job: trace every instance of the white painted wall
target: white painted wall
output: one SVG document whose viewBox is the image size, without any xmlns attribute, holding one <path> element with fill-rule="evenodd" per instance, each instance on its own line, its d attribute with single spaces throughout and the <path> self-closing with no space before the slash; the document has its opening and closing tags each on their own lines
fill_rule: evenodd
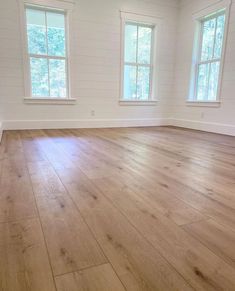
<svg viewBox="0 0 235 291">
<path fill-rule="evenodd" d="M 77 105 L 43 105 L 27 104 L 23 103 L 24 91 L 22 49 L 20 30 L 20 20 L 18 0 L 0 0 L 0 104 L 5 128 L 27 128 L 92 126 L 152 125 L 161 123 L 163 118 L 167 118 L 171 115 L 169 103 L 173 95 L 176 31 L 178 15 L 178 0 L 77 0 L 70 21 L 70 37 L 72 70 L 71 79 L 71 88 L 72 98 L 77 98 Z M 155 106 L 119 106 L 120 57 L 120 33 L 121 29 L 120 10 L 154 16 L 163 17 L 162 30 L 159 36 L 160 48 L 160 61 L 158 65 L 159 75 L 159 103 Z M 95 116 L 91 116 L 91 110 L 95 110 Z"/>
<path fill-rule="evenodd" d="M 220 108 L 196 107 L 187 106 L 186 101 L 188 95 L 194 35 L 194 26 L 192 14 L 220 0 L 75 0 L 76 4 L 70 20 L 70 34 L 72 72 L 71 76 L 72 97 L 77 99 L 76 105 L 39 105 L 27 104 L 23 103 L 24 91 L 22 48 L 22 44 L 20 32 L 20 19 L 18 5 L 18 0 L 0 1 L 0 123 L 4 123 L 4 128 L 28 128 L 85 127 L 123 126 L 170 124 L 211 131 L 231 134 L 235 135 L 235 100 L 234 96 L 235 86 L 235 0 L 232 2 L 229 24 L 222 89 L 222 102 Z M 120 10 L 155 16 L 163 18 L 162 25 L 162 30 L 159 36 L 160 47 L 159 78 L 159 103 L 155 106 L 119 106 L 120 56 L 120 33 L 121 29 Z M 91 116 L 91 110 L 95 110 L 95 116 Z"/>
<path fill-rule="evenodd" d="M 2 139 L 3 128 L 2 127 L 2 122 L 0 122 L 0 143 Z"/>
<path fill-rule="evenodd" d="M 230 134 L 235 135 L 235 60 L 235 1 L 233 0 L 230 12 L 229 26 L 228 31 L 223 78 L 222 81 L 221 106 L 217 108 L 197 107 L 187 106 L 186 101 L 189 90 L 190 74 L 192 58 L 192 53 L 194 37 L 194 24 L 192 14 L 205 8 L 209 5 L 219 2 L 218 0 L 182 0 L 180 3 L 180 8 L 177 35 L 177 49 L 175 73 L 175 80 L 174 97 L 171 103 L 171 110 L 173 119 L 171 122 L 176 125 L 199 129 Z"/>
</svg>

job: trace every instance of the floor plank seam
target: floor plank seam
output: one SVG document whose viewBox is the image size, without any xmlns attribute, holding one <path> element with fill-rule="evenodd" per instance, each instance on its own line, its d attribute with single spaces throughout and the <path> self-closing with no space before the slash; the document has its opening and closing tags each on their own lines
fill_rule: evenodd
<svg viewBox="0 0 235 291">
<path fill-rule="evenodd" d="M 168 128 L 161 128 L 41 130 L 10 131 L 3 134 L 3 142 L 0 146 L 0 180 L 4 193 L 0 210 L 3 219 L 0 223 L 4 234 L 1 239 L 2 263 L 0 268 L 9 273 L 4 284 L 25 289 L 25 286 L 34 286 L 35 290 L 46 285 L 45 290 L 75 289 L 84 284 L 80 280 L 94 279 L 94 286 L 98 285 L 99 277 L 104 280 L 102 286 L 118 281 L 124 290 L 143 289 L 158 290 L 159 286 L 184 287 L 194 290 L 209 289 L 219 289 L 234 290 L 235 282 L 235 272 L 233 244 L 235 237 L 235 223 L 234 174 L 229 164 L 235 157 L 235 140 L 220 136 Z M 176 162 L 182 159 L 177 156 L 179 150 L 186 150 L 184 157 L 192 155 L 193 159 L 181 162 L 184 166 L 177 168 Z M 22 269 L 32 275 L 17 282 L 11 279 Z M 6 260 L 14 261 L 16 266 L 10 270 Z M 161 147 L 165 144 L 169 152 L 161 155 Z M 18 262 L 18 257 L 26 259 L 25 263 Z M 212 154 L 218 154 L 218 159 L 214 161 Z M 107 274 L 113 274 L 113 279 L 108 280 Z M 160 145 L 152 151 L 150 145 Z M 5 179 L 10 175 L 10 180 L 6 184 Z"/>
<path fill-rule="evenodd" d="M 54 285 L 56 291 L 58 291 L 57 286 L 56 284 L 53 270 L 51 260 L 49 253 L 49 252 L 46 240 L 43 228 L 40 214 L 39 209 L 37 204 L 36 195 L 35 195 L 33 186 L 30 174 L 28 167 L 27 160 L 26 158 L 24 148 L 23 150 L 24 158 L 28 174 L 30 181 L 32 191 L 34 198 L 35 203 L 37 211 L 40 224 L 40 226 L 43 236 L 44 243 L 47 254 L 48 260 L 50 267 L 52 277 Z"/>
<path fill-rule="evenodd" d="M 192 289 L 196 290 L 184 276 L 170 263 L 168 259 L 164 257 L 165 256 L 161 254 L 154 244 L 151 243 L 142 232 L 138 230 L 136 226 L 134 225 L 128 217 L 128 216 L 124 214 L 122 210 L 118 209 L 116 205 L 112 203 L 112 201 L 102 192 L 101 192 L 103 196 L 105 196 L 108 201 L 123 215 L 131 225 L 141 236 L 147 243 L 153 247 L 158 254 L 160 256 L 172 267 L 185 282 L 187 282 Z"/>
<path fill-rule="evenodd" d="M 54 275 L 55 278 L 70 274 L 82 272 L 88 270 L 102 266 L 109 264 L 111 265 L 109 261 L 106 262 L 101 264 L 99 264 L 90 266 L 82 268 L 69 272 L 67 272 L 59 274 Z"/>
<path fill-rule="evenodd" d="M 69 192 L 66 186 L 63 182 L 58 174 L 57 170 L 52 163 L 48 160 L 48 161 L 54 170 L 57 176 L 62 184 L 66 190 L 68 195 L 75 206 L 79 214 L 83 220 L 91 234 L 94 239 L 102 252 L 107 261 L 111 266 L 117 277 L 121 283 L 124 289 L 127 290 L 125 286 L 120 278 L 117 273 L 113 265 L 109 260 L 100 244 L 96 238 L 93 232 L 90 228 L 82 214 L 74 201 Z M 79 169 L 82 171 L 80 168 Z M 102 263 L 101 265 L 103 265 Z M 45 154 L 46 156 L 46 153 Z"/>
<path fill-rule="evenodd" d="M 199 223 L 205 221 L 211 220 L 213 218 L 210 217 L 208 217 L 206 218 L 194 221 L 191 222 L 178 225 L 180 228 L 184 228 L 184 226 L 187 226 Z"/>
</svg>

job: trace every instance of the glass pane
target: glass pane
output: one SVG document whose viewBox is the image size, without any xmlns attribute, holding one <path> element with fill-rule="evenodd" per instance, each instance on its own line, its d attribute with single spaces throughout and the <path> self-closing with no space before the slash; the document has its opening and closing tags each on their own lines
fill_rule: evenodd
<svg viewBox="0 0 235 291">
<path fill-rule="evenodd" d="M 60 60 L 50 59 L 49 62 L 50 82 L 50 96 L 53 97 L 67 97 L 66 94 L 66 69 L 65 60 Z"/>
<path fill-rule="evenodd" d="M 216 36 L 214 52 L 214 58 L 220 58 L 222 53 L 223 38 L 224 34 L 225 16 L 226 15 L 220 15 L 217 19 L 217 23 Z"/>
<path fill-rule="evenodd" d="M 202 64 L 200 65 L 199 66 L 198 75 L 197 92 L 197 100 L 201 101 L 209 99 L 207 98 L 208 90 L 208 86 L 209 68 L 210 64 Z"/>
<path fill-rule="evenodd" d="M 137 69 L 136 66 L 133 66 L 125 65 L 124 74 L 124 99 L 136 99 L 136 93 L 137 89 L 136 80 Z"/>
<path fill-rule="evenodd" d="M 64 14 L 60 14 L 51 12 L 47 12 L 47 24 L 48 44 L 48 55 L 53 56 L 65 56 L 65 50 L 66 52 L 65 45 L 65 18 Z"/>
<path fill-rule="evenodd" d="M 217 96 L 218 83 L 219 73 L 220 66 L 220 62 L 213 62 L 215 63 L 211 63 L 210 75 L 209 80 L 208 100 L 213 101 L 215 101 Z"/>
<path fill-rule="evenodd" d="M 138 68 L 138 72 L 137 89 L 137 99 L 142 100 L 148 100 L 150 91 L 150 68 L 148 67 L 143 67 L 139 66 Z"/>
<path fill-rule="evenodd" d="M 48 97 L 49 95 L 48 76 L 48 64 L 47 59 L 41 58 L 30 58 L 31 74 L 31 78 L 32 96 L 35 97 Z"/>
<path fill-rule="evenodd" d="M 203 29 L 202 33 L 203 33 L 202 41 L 202 45 L 201 60 L 204 61 L 210 60 L 213 58 L 213 54 L 214 40 L 215 34 L 216 18 L 215 18 L 208 20 L 203 23 Z"/>
<path fill-rule="evenodd" d="M 125 62 L 129 62 L 136 63 L 137 44 L 137 26 L 133 24 L 126 24 L 125 27 Z"/>
<path fill-rule="evenodd" d="M 143 64 L 150 64 L 151 60 L 151 50 L 152 32 L 152 28 L 148 27 L 139 27 L 138 32 L 138 63 Z"/>
<path fill-rule="evenodd" d="M 45 12 L 38 10 L 30 9 L 26 9 L 27 27 L 28 45 L 28 49 L 29 53 L 34 54 L 39 54 L 43 55 L 47 53 L 46 40 L 46 27 Z"/>
</svg>

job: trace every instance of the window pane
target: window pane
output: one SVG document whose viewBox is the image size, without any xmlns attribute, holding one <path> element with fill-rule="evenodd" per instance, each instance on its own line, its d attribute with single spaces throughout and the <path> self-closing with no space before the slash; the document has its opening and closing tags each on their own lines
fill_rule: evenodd
<svg viewBox="0 0 235 291">
<path fill-rule="evenodd" d="M 203 31 L 202 46 L 201 59 L 202 61 L 211 60 L 213 57 L 214 38 L 215 34 L 216 19 L 216 17 L 212 19 L 208 20 L 203 23 Z"/>
<path fill-rule="evenodd" d="M 137 44 L 137 26 L 133 24 L 126 24 L 125 29 L 125 62 L 136 62 Z"/>
<path fill-rule="evenodd" d="M 222 49 L 223 40 L 224 32 L 225 19 L 225 15 L 222 15 L 217 18 L 217 23 L 216 36 L 214 52 L 214 58 L 219 58 L 221 57 Z"/>
<path fill-rule="evenodd" d="M 208 84 L 209 72 L 209 68 L 210 64 L 203 64 L 199 65 L 198 75 L 197 92 L 197 100 L 201 101 L 209 99 L 207 98 L 208 90 Z"/>
<path fill-rule="evenodd" d="M 151 50 L 152 32 L 152 28 L 148 27 L 142 27 L 140 26 L 138 30 L 138 63 L 143 64 L 150 64 L 151 60 Z"/>
<path fill-rule="evenodd" d="M 46 42 L 46 29 L 45 12 L 37 10 L 31 9 L 26 9 L 27 26 L 28 46 L 29 53 L 34 54 L 39 54 L 43 55 L 47 53 Z"/>
<path fill-rule="evenodd" d="M 48 64 L 47 59 L 41 58 L 30 58 L 31 72 L 31 80 L 32 92 L 32 96 L 37 97 L 48 97 L 49 95 L 48 76 Z"/>
<path fill-rule="evenodd" d="M 208 99 L 208 100 L 212 101 L 216 100 L 217 94 L 218 84 L 219 72 L 220 66 L 220 62 L 213 62 L 215 63 L 211 63 L 210 75 L 209 82 Z"/>
<path fill-rule="evenodd" d="M 66 94 L 66 71 L 65 60 L 60 60 L 50 59 L 49 61 L 50 81 L 50 93 L 51 97 L 67 97 Z"/>
<path fill-rule="evenodd" d="M 139 66 L 138 68 L 138 72 L 137 89 L 137 99 L 142 100 L 147 100 L 149 99 L 150 83 L 150 68 L 148 67 L 143 67 Z"/>
<path fill-rule="evenodd" d="M 125 65 L 124 74 L 124 99 L 136 99 L 136 93 L 137 89 L 136 80 L 137 69 L 136 66 L 133 66 Z"/>
<path fill-rule="evenodd" d="M 48 51 L 48 55 L 53 56 L 65 56 L 65 18 L 64 14 L 60 14 L 51 12 L 47 12 L 47 23 Z"/>
</svg>

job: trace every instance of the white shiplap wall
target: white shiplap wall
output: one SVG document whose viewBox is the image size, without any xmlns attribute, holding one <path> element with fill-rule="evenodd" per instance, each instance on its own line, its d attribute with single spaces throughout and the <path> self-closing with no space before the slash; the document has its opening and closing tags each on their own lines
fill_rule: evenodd
<svg viewBox="0 0 235 291">
<path fill-rule="evenodd" d="M 187 98 L 189 90 L 190 75 L 194 34 L 194 30 L 193 13 L 205 8 L 209 5 L 219 2 L 218 0 L 182 0 L 180 3 L 180 9 L 177 36 L 177 51 L 175 73 L 175 81 L 174 96 L 171 103 L 171 110 L 173 118 L 172 122 L 176 125 L 199 129 L 235 135 L 235 98 L 234 94 L 235 90 L 235 1 L 233 0 L 231 6 L 227 39 L 227 44 L 226 48 L 224 69 L 222 83 L 221 101 L 221 106 L 217 108 L 199 107 L 195 107 L 187 106 L 185 102 Z"/>
<path fill-rule="evenodd" d="M 0 0 L 0 103 L 2 114 L 1 118 L 4 122 L 5 128 L 27 128 L 92 126 L 90 127 L 116 125 L 147 125 L 156 124 L 171 115 L 169 103 L 173 95 L 176 30 L 178 15 L 178 0 L 77 0 L 70 20 L 71 42 L 71 89 L 72 97 L 77 99 L 76 105 L 35 105 L 23 103 L 24 88 L 22 49 L 20 30 L 20 20 L 18 0 Z M 159 101 L 157 106 L 119 106 L 120 57 L 120 10 L 137 13 L 162 17 L 162 30 L 159 36 L 160 48 L 160 61 L 158 65 L 159 75 Z M 94 109 L 95 116 L 90 115 Z"/>
</svg>

